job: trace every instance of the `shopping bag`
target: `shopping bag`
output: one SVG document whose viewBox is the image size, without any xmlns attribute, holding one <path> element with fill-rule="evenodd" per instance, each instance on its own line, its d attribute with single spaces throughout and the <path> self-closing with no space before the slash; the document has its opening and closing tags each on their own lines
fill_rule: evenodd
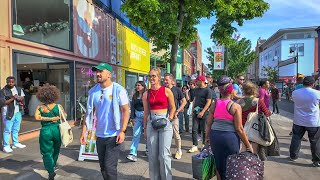
<svg viewBox="0 0 320 180">
<path fill-rule="evenodd" d="M 215 161 L 214 156 L 211 151 L 212 150 L 206 149 L 204 148 L 199 154 L 192 156 L 192 164 L 193 178 L 200 180 L 208 180 L 214 177 L 215 175 Z"/>
<path fill-rule="evenodd" d="M 190 102 L 189 107 L 187 113 L 189 115 L 193 114 L 192 113 L 193 102 Z"/>
<path fill-rule="evenodd" d="M 261 124 L 259 120 L 258 104 L 257 103 L 256 111 L 254 112 L 249 113 L 247 120 L 245 124 L 244 129 L 249 140 L 250 141 L 257 143 L 263 146 L 269 146 L 273 143 L 274 137 L 274 135 L 271 127 L 269 121 L 264 122 L 266 126 L 269 126 L 268 129 L 272 130 L 267 132 L 271 133 L 270 134 L 270 141 L 264 140 L 261 136 L 260 131 L 261 127 Z"/>
<path fill-rule="evenodd" d="M 63 146 L 65 147 L 73 141 L 73 135 L 71 127 L 67 121 L 63 110 L 60 106 L 61 105 L 59 105 L 60 121 L 59 127 L 61 136 L 61 141 Z"/>
<path fill-rule="evenodd" d="M 243 152 L 241 153 L 228 156 L 227 160 L 226 171 L 226 179 L 231 180 L 262 180 L 264 175 L 264 162 L 260 160 L 259 160 L 258 156 L 250 152 Z"/>
</svg>

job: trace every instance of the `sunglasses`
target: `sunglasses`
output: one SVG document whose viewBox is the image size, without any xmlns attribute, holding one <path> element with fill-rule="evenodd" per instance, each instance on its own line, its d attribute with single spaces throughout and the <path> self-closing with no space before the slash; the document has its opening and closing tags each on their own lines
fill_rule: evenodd
<svg viewBox="0 0 320 180">
<path fill-rule="evenodd" d="M 195 85 L 191 83 L 188 85 L 192 86 L 190 85 Z"/>
<path fill-rule="evenodd" d="M 244 81 L 246 79 L 240 79 L 238 80 Z"/>
<path fill-rule="evenodd" d="M 101 101 L 103 100 L 104 90 L 101 90 L 100 102 Z"/>
<path fill-rule="evenodd" d="M 148 75 L 148 78 L 151 79 L 152 78 L 153 79 L 157 77 L 157 75 Z"/>
</svg>

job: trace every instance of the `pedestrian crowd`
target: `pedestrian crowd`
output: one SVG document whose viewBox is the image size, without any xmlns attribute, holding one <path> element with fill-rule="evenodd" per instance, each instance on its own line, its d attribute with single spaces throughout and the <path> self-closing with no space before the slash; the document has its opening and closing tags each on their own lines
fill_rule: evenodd
<svg viewBox="0 0 320 180">
<path fill-rule="evenodd" d="M 234 84 L 230 77 L 220 76 L 216 81 L 210 75 L 198 77 L 179 88 L 172 74 L 166 73 L 162 78 L 160 68 L 152 68 L 148 75 L 148 85 L 143 81 L 135 82 L 135 91 L 130 102 L 126 89 L 119 84 L 112 82 L 112 67 L 105 62 L 91 68 L 96 72 L 97 84 L 89 90 L 86 115 L 80 139 L 81 144 L 86 144 L 87 132 L 93 113 L 97 118 L 96 131 L 96 145 L 101 173 L 104 179 L 117 179 L 117 167 L 120 154 L 120 145 L 124 142 L 126 130 L 130 119 L 133 125 L 133 136 L 132 141 L 127 159 L 133 162 L 138 160 L 137 153 L 142 135 L 146 140 L 145 152 L 148 157 L 150 179 L 155 180 L 161 179 L 166 180 L 172 179 L 171 154 L 171 142 L 173 137 L 176 147 L 173 158 L 178 159 L 183 158 L 181 133 L 192 133 L 192 145 L 187 153 L 197 153 L 209 149 L 214 158 L 213 169 L 218 179 L 230 179 L 230 174 L 235 177 L 241 173 L 237 163 L 230 166 L 229 160 L 236 161 L 235 157 L 240 153 L 243 156 L 256 154 L 254 161 L 264 161 L 269 156 L 279 156 L 280 152 L 277 137 L 273 128 L 270 116 L 274 113 L 279 114 L 278 102 L 281 98 L 281 93 L 274 83 L 270 84 L 268 80 L 262 81 L 257 85 L 247 80 L 241 75 L 237 76 Z M 294 116 L 289 160 L 295 161 L 298 157 L 303 134 L 307 131 L 312 154 L 313 166 L 320 167 L 320 131 L 319 108 L 320 92 L 314 89 L 315 81 L 313 77 L 308 76 L 299 80 L 301 84 L 292 94 L 292 99 L 294 103 Z M 61 92 L 54 86 L 46 85 L 38 90 L 37 97 L 43 104 L 37 107 L 35 114 L 35 119 L 40 121 L 42 126 L 39 137 L 40 149 L 43 159 L 44 166 L 49 174 L 48 179 L 54 179 L 61 143 L 61 134 L 59 127 L 62 115 L 66 115 L 61 104 L 56 104 Z M 3 143 L 3 151 L 9 153 L 15 148 L 26 148 L 17 140 L 22 117 L 20 111 L 24 101 L 25 92 L 16 86 L 14 77 L 7 77 L 7 84 L 0 92 L 0 102 L 4 124 Z M 271 113 L 269 109 L 271 99 L 273 108 Z M 190 129 L 189 116 L 192 120 Z M 12 146 L 9 140 L 12 135 Z M 253 170 L 247 167 L 247 171 Z M 198 141 L 202 142 L 200 147 Z M 254 172 L 259 174 L 264 172 Z"/>
</svg>

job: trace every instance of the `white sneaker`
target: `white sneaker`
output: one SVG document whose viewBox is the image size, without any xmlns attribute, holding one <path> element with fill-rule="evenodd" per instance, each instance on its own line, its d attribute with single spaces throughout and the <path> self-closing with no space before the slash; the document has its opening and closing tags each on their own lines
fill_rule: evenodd
<svg viewBox="0 0 320 180">
<path fill-rule="evenodd" d="M 176 160 L 177 159 L 181 159 L 182 155 L 182 152 L 178 151 L 177 151 L 175 155 Z"/>
<path fill-rule="evenodd" d="M 187 152 L 192 153 L 193 153 L 198 151 L 198 147 L 193 145 L 191 149 Z"/>
<path fill-rule="evenodd" d="M 20 143 L 18 143 L 14 145 L 13 144 L 12 148 L 25 148 L 27 146 Z"/>
<path fill-rule="evenodd" d="M 11 153 L 13 150 L 9 147 L 11 146 L 7 146 L 3 147 L 3 152 L 7 153 Z"/>
</svg>

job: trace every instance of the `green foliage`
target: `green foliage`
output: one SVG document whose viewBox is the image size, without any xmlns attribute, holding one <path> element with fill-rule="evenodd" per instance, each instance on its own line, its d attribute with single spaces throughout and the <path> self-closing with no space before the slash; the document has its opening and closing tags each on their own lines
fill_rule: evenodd
<svg viewBox="0 0 320 180">
<path fill-rule="evenodd" d="M 263 66 L 262 69 L 264 73 L 264 76 L 267 76 L 269 81 L 273 83 L 275 83 L 278 79 L 278 70 L 275 69 L 277 68 L 273 68 L 269 66 Z"/>
<path fill-rule="evenodd" d="M 179 46 L 182 48 L 187 48 L 191 42 L 196 38 L 196 30 L 195 26 L 200 23 L 200 19 L 205 17 L 209 18 L 213 16 L 216 18 L 216 22 L 212 22 L 212 32 L 211 37 L 216 43 L 228 45 L 232 43 L 232 39 L 231 36 L 236 30 L 234 22 L 241 26 L 245 20 L 249 20 L 263 15 L 265 11 L 269 8 L 269 4 L 261 0 L 196 0 L 125 0 L 122 6 L 122 11 L 125 11 L 130 20 L 133 25 L 141 27 L 146 33 L 146 35 L 154 40 L 154 45 L 158 48 L 155 50 L 164 49 L 170 49 L 171 44 L 171 63 L 176 64 L 176 59 L 175 55 Z M 175 74 L 175 69 L 171 69 L 171 73 Z"/>
<path fill-rule="evenodd" d="M 244 75 L 247 69 L 253 61 L 257 58 L 257 54 L 252 50 L 251 49 L 251 44 L 250 40 L 243 38 L 239 41 L 233 40 L 231 42 L 227 48 L 228 52 L 227 57 L 228 60 L 226 68 L 228 72 L 228 76 L 233 77 L 231 78 L 236 78 L 236 76 L 240 74 Z"/>
</svg>

